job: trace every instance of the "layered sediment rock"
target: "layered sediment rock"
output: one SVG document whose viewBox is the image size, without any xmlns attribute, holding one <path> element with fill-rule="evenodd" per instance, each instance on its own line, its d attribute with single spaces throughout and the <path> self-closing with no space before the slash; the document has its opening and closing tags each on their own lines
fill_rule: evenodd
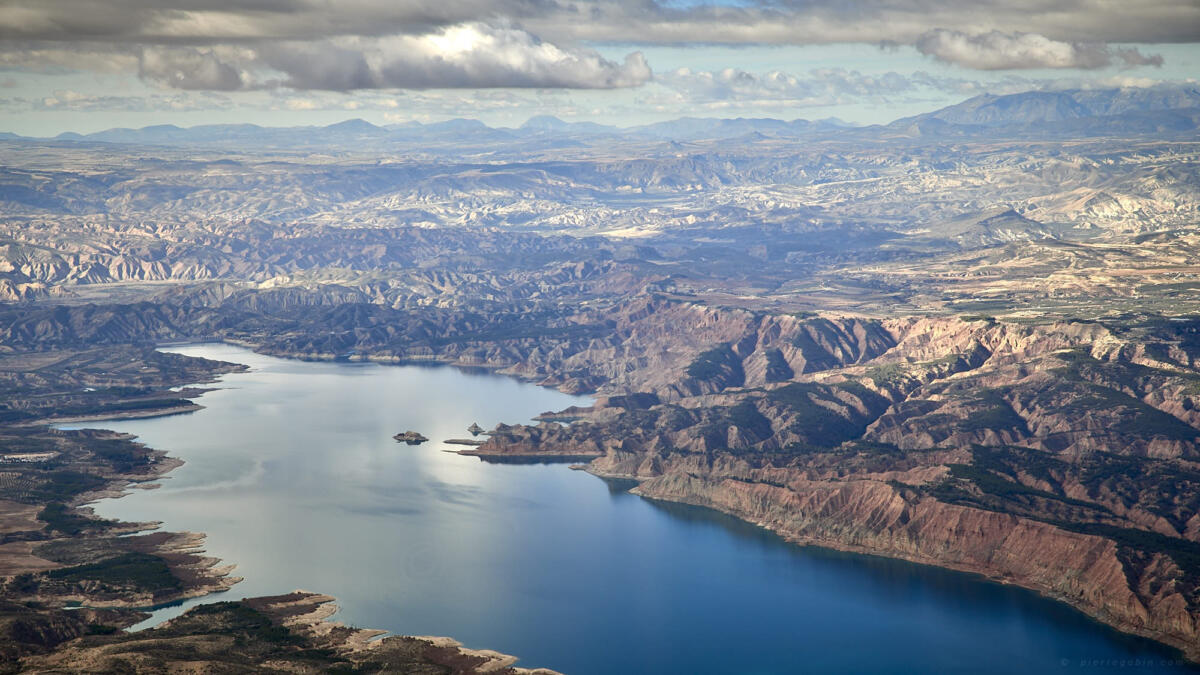
<svg viewBox="0 0 1200 675">
<path fill-rule="evenodd" d="M 1058 598 L 1113 626 L 1178 646 L 1192 658 L 1200 658 L 1200 572 L 1192 545 L 1200 531 L 1200 476 L 1194 470 L 1199 432 L 1191 423 L 1200 377 L 1187 350 L 1156 349 L 1153 361 L 1121 335 L 1099 324 L 1010 325 L 994 321 L 923 318 L 864 323 L 766 321 L 740 316 L 743 336 L 698 353 L 705 366 L 679 372 L 677 386 L 650 386 L 653 394 L 602 397 L 571 425 L 500 426 L 481 449 L 496 454 L 596 456 L 586 468 L 599 475 L 638 479 L 637 495 L 717 509 L 776 531 L 792 541 L 884 555 L 978 573 Z M 784 339 L 814 342 L 802 363 L 780 348 L 792 381 L 750 383 L 729 373 L 752 371 L 754 360 Z M 760 327 L 771 326 L 772 338 L 763 340 Z M 714 390 L 694 383 L 721 382 Z"/>
<path fill-rule="evenodd" d="M 784 486 L 748 481 L 715 471 L 707 474 L 669 471 L 643 481 L 634 491 L 646 497 L 709 507 L 763 526 L 794 542 L 883 555 L 983 574 L 998 580 L 1031 588 L 1069 603 L 1111 625 L 1172 644 L 1186 651 L 1192 659 L 1200 656 L 1196 643 L 1200 608 L 1194 600 L 1194 588 L 1179 579 L 1181 571 L 1168 555 L 1153 555 L 1141 570 L 1133 570 L 1121 559 L 1118 544 L 1103 537 L 1077 533 L 1025 518 L 945 503 L 878 480 L 812 481 L 796 478 Z"/>
</svg>

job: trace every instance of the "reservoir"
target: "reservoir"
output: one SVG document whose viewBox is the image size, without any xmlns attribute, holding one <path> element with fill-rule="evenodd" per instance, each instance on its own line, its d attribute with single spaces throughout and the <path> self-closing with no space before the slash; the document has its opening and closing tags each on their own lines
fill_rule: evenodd
<svg viewBox="0 0 1200 675">
<path fill-rule="evenodd" d="M 235 565 L 244 581 L 228 592 L 156 611 L 156 623 L 193 604 L 306 589 L 337 596 L 342 623 L 405 634 L 450 636 L 472 647 L 519 655 L 521 667 L 545 666 L 573 675 L 854 673 L 871 672 L 1073 673 L 1182 671 L 1172 650 L 1106 628 L 1065 605 L 970 575 L 897 561 L 790 545 L 763 530 L 708 511 L 643 500 L 610 483 L 562 464 L 494 464 L 445 452 L 444 439 L 468 437 L 469 424 L 521 423 L 540 413 L 590 401 L 491 374 L 473 374 L 450 368 L 282 360 L 224 344 L 170 346 L 169 351 L 246 364 L 253 370 L 226 376 L 198 401 L 206 408 L 191 414 L 91 424 L 138 435 L 142 442 L 187 461 L 157 488 L 95 503 L 97 515 L 131 521 L 162 521 L 164 530 L 207 532 L 207 552 Z M 396 442 L 391 435 L 411 429 L 432 439 L 417 447 Z"/>
</svg>

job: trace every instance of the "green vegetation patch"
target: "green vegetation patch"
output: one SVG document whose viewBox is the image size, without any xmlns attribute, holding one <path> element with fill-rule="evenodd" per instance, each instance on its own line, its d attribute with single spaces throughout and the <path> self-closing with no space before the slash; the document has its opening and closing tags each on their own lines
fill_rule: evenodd
<svg viewBox="0 0 1200 675">
<path fill-rule="evenodd" d="M 661 401 L 657 395 L 653 393 L 632 393 L 632 394 L 612 396 L 608 398 L 607 405 L 614 408 L 635 409 L 647 409 L 656 405 L 659 405 Z"/>
<path fill-rule="evenodd" d="M 986 390 L 976 401 L 982 408 L 974 411 L 958 424 L 959 429 L 966 432 L 983 431 L 991 429 L 1016 429 L 1028 435 L 1029 431 L 1023 418 L 1015 412 L 1011 405 L 1003 398 L 999 390 Z"/>
<path fill-rule="evenodd" d="M 88 518 L 77 514 L 64 504 L 60 502 L 53 502 L 48 504 L 37 514 L 37 518 L 46 523 L 46 530 L 53 532 L 57 531 L 69 535 L 77 535 L 86 530 L 93 530 L 102 529 L 111 525 L 111 521 Z"/>
<path fill-rule="evenodd" d="M 236 640 L 243 645 L 251 641 L 258 641 L 281 645 L 302 645 L 302 640 L 285 627 L 276 624 L 266 615 L 240 602 L 226 601 L 195 606 L 174 621 L 170 627 L 160 630 L 168 634 L 189 634 L 197 632 L 218 632 L 234 635 Z"/>
<path fill-rule="evenodd" d="M 728 374 L 731 380 L 737 382 L 744 381 L 744 374 L 740 360 L 728 345 L 720 345 L 699 354 L 696 358 L 688 367 L 686 372 L 688 376 L 698 380 L 712 380 Z"/>
<path fill-rule="evenodd" d="M 1060 475 L 1070 468 L 1069 464 L 1048 453 L 1027 448 L 1010 446 L 1000 447 L 972 446 L 972 466 L 1004 475 L 1013 476 L 1018 469 L 1025 474 L 1052 484 L 1059 483 L 1055 475 Z"/>
<path fill-rule="evenodd" d="M 1168 556 L 1186 573 L 1194 579 L 1200 576 L 1200 543 L 1169 536 L 1158 533 L 1132 528 L 1126 528 L 1098 523 L 1083 523 L 1055 522 L 1059 527 L 1076 532 L 1104 537 L 1112 540 L 1121 546 L 1148 553 L 1160 553 Z"/>
<path fill-rule="evenodd" d="M 147 467 L 152 463 L 150 453 L 144 448 L 126 439 L 89 439 L 87 443 L 88 450 L 107 463 L 115 470 L 122 473 L 131 473 Z"/>
<path fill-rule="evenodd" d="M 1154 409 L 1147 406 L 1148 410 L 1140 410 L 1138 415 L 1131 419 L 1123 421 L 1116 426 L 1117 432 L 1145 438 L 1162 437 L 1172 440 L 1195 441 L 1200 435 L 1200 431 L 1194 428 L 1171 415 Z"/>
<path fill-rule="evenodd" d="M 785 381 L 791 379 L 795 374 L 779 349 L 768 349 L 765 353 L 767 363 L 766 372 L 767 380 L 773 382 Z"/>
<path fill-rule="evenodd" d="M 943 501 L 970 505 L 985 509 L 1004 512 L 996 500 L 1028 503 L 1031 498 L 1046 500 L 1095 512 L 1099 515 L 1111 515 L 1108 509 L 1093 503 L 1068 497 L 1063 494 L 1031 487 L 1017 481 L 1014 474 L 1018 471 L 1044 481 L 1056 489 L 1060 489 L 1059 482 L 1054 476 L 1067 466 L 1064 462 L 1044 453 L 1026 448 L 973 446 L 971 464 L 948 464 L 949 472 L 948 479 L 930 488 L 930 494 Z M 964 488 L 963 482 L 968 482 L 982 493 L 983 497 Z"/>
<path fill-rule="evenodd" d="M 749 431 L 760 440 L 764 440 L 774 434 L 769 420 L 760 413 L 752 400 L 744 399 L 734 406 L 728 408 L 727 416 L 730 422 L 740 428 Z"/>
<path fill-rule="evenodd" d="M 1051 493 L 1029 487 L 1022 484 L 995 474 L 984 468 L 975 465 L 954 463 L 948 465 L 950 478 L 969 481 L 977 487 L 984 493 L 1006 499 L 1021 495 L 1033 495 L 1058 500 L 1058 496 Z"/>
<path fill-rule="evenodd" d="M 1152 376 L 1161 375 L 1179 380 L 1175 374 L 1135 364 L 1101 362 L 1094 359 L 1081 348 L 1054 355 L 1069 365 L 1053 370 L 1068 383 L 1062 386 L 1077 387 L 1072 391 L 1064 391 L 1056 387 L 1040 392 L 1036 400 L 1045 407 L 1060 410 L 1063 414 L 1085 416 L 1098 409 L 1125 409 L 1125 418 L 1112 427 L 1115 432 L 1143 438 L 1163 437 L 1172 440 L 1192 441 L 1200 438 L 1200 431 L 1177 418 L 1112 387 L 1118 387 L 1136 391 L 1143 388 L 1143 383 L 1153 381 Z"/>
<path fill-rule="evenodd" d="M 874 455 L 899 458 L 906 456 L 912 451 L 904 450 L 893 444 L 858 439 L 847 442 L 843 447 L 844 451 L 868 455 Z"/>
<path fill-rule="evenodd" d="M 48 579 L 66 583 L 80 583 L 94 581 L 117 587 L 132 587 L 158 595 L 182 590 L 182 582 L 172 573 L 164 560 L 160 557 L 138 552 L 129 552 L 102 561 L 52 570 L 45 573 Z"/>
<path fill-rule="evenodd" d="M 333 649 L 315 648 L 303 637 L 276 623 L 268 616 L 242 602 L 225 601 L 194 607 L 167 625 L 141 632 L 123 633 L 106 626 L 89 625 L 84 628 L 87 634 L 78 644 L 84 649 L 93 649 L 111 658 L 128 655 L 132 660 L 151 665 L 151 670 L 169 670 L 171 666 L 200 664 L 206 672 L 260 672 L 264 662 L 287 664 L 272 671 L 305 672 L 449 672 L 416 655 L 393 669 L 374 667 L 372 662 L 366 662 L 362 668 L 337 654 Z"/>
<path fill-rule="evenodd" d="M 177 398 L 151 399 L 120 401 L 98 401 L 89 404 L 69 405 L 53 408 L 42 413 L 58 417 L 69 417 L 103 415 L 133 412 L 151 412 L 175 408 L 189 404 L 190 400 Z"/>
<path fill-rule="evenodd" d="M 610 336 L 615 324 L 611 322 L 592 324 L 545 325 L 547 321 L 557 318 L 546 314 L 529 317 L 514 317 L 487 325 L 479 331 L 461 335 L 429 336 L 415 342 L 435 347 L 455 344 L 497 342 L 531 339 L 542 340 L 574 340 L 599 339 Z M 350 334 L 345 344 L 338 345 L 335 351 L 340 352 L 353 347 L 360 342 L 357 336 Z M 396 344 L 401 347 L 410 342 L 407 338 Z"/>
<path fill-rule="evenodd" d="M 1097 385 L 1090 385 L 1087 397 L 1075 403 L 1072 408 L 1081 412 L 1100 407 L 1125 407 L 1130 415 L 1121 421 L 1114 427 L 1114 431 L 1143 438 L 1162 437 L 1173 440 L 1194 440 L 1200 437 L 1200 431 L 1169 414 L 1159 410 L 1123 393 Z"/>
<path fill-rule="evenodd" d="M 807 439 L 808 444 L 821 448 L 834 448 L 845 441 L 860 437 L 865 431 L 867 420 L 847 418 L 813 400 L 813 396 L 827 398 L 831 396 L 827 389 L 811 383 L 794 383 L 772 390 L 767 395 L 769 400 L 787 407 L 793 412 L 796 418 L 791 430 Z"/>
<path fill-rule="evenodd" d="M 891 363 L 873 367 L 867 371 L 865 375 L 875 383 L 878 387 L 893 386 L 901 384 L 909 379 L 906 368 L 902 365 L 897 363 Z"/>
<path fill-rule="evenodd" d="M 808 331 L 804 329 L 792 338 L 792 345 L 800 351 L 806 361 L 805 371 L 810 372 L 834 368 L 840 365 L 837 360 L 826 349 L 816 342 Z M 815 319 L 807 324 L 813 326 L 815 330 L 836 333 L 841 331 L 836 326 L 826 319 Z"/>
<path fill-rule="evenodd" d="M 1129 389 L 1138 389 L 1148 377 L 1156 375 L 1174 376 L 1174 373 L 1169 373 L 1135 363 L 1101 361 L 1092 356 L 1088 347 L 1078 347 L 1055 353 L 1054 357 L 1063 362 L 1066 367 L 1052 371 L 1062 377 L 1075 381 L 1102 382 L 1110 386 Z"/>
<path fill-rule="evenodd" d="M 698 414 L 694 411 L 675 404 L 667 404 L 655 410 L 659 413 L 658 415 L 657 422 L 660 427 L 669 431 L 679 431 L 698 423 Z"/>
<path fill-rule="evenodd" d="M 852 380 L 848 380 L 831 385 L 832 388 L 843 390 L 851 394 L 863 403 L 863 405 L 875 415 L 881 414 L 890 406 L 890 401 L 864 385 L 857 381 Z"/>
<path fill-rule="evenodd" d="M 106 482 L 104 478 L 91 474 L 66 470 L 28 471 L 22 473 L 25 480 L 0 482 L 0 493 L 3 497 L 26 503 L 41 504 L 53 502 L 65 502 L 80 494 L 101 488 Z"/>
</svg>

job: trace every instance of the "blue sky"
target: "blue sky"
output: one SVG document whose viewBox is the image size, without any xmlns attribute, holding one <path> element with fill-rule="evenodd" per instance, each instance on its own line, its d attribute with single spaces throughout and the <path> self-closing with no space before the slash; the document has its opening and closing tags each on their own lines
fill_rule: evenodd
<svg viewBox="0 0 1200 675">
<path fill-rule="evenodd" d="M 209 0 L 204 11 L 180 11 L 182 0 L 98 1 L 82 5 L 72 0 L 8 0 L 0 5 L 0 129 L 33 136 L 168 123 L 182 125 L 246 122 L 268 125 L 327 124 L 356 116 L 378 124 L 471 117 L 499 126 L 517 125 L 533 115 L 552 114 L 567 119 L 631 125 L 684 116 L 810 118 L 836 117 L 855 123 L 877 123 L 941 107 L 984 92 L 1195 82 L 1200 72 L 1200 3 L 1165 0 L 1119 3 L 1106 0 L 1063 0 L 1038 18 L 1025 5 L 994 0 L 836 3 L 824 0 L 726 3 L 544 0 L 347 1 L 337 15 L 324 15 L 329 3 L 302 0 Z"/>
</svg>

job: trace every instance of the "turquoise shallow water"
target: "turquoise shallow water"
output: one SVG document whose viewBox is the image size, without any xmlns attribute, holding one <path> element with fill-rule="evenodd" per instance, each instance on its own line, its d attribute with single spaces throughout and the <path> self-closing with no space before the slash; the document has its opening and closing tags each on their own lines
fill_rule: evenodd
<svg viewBox="0 0 1200 675">
<path fill-rule="evenodd" d="M 761 529 L 703 510 L 642 500 L 609 483 L 559 464 L 505 465 L 444 453 L 443 439 L 467 436 L 466 426 L 525 421 L 537 413 L 587 401 L 499 376 L 469 374 L 454 369 L 292 361 L 270 358 L 228 345 L 189 345 L 169 350 L 248 364 L 253 371 L 224 377 L 219 389 L 202 396 L 200 412 L 154 419 L 103 422 L 95 425 L 137 434 L 141 440 L 187 461 L 156 489 L 97 503 L 98 515 L 133 520 L 163 520 L 165 529 L 207 532 L 209 553 L 235 564 L 244 581 L 219 599 L 282 593 L 301 587 L 337 596 L 343 622 L 408 634 L 452 636 L 470 646 L 517 654 L 524 666 L 546 666 L 576 675 L 687 673 L 775 674 L 813 672 L 1031 672 L 1175 672 L 1173 651 L 1121 635 L 1066 607 L 1023 590 L 989 583 L 974 576 L 879 558 L 791 546 Z M 433 439 L 416 448 L 394 442 L 390 436 L 411 428 Z M 176 606 L 157 612 L 156 621 L 183 611 Z"/>
</svg>

